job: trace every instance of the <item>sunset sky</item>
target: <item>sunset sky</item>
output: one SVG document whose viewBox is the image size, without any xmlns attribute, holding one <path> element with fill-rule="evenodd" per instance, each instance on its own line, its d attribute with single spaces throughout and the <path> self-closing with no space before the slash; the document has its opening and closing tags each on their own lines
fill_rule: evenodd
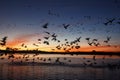
<svg viewBox="0 0 120 80">
<path fill-rule="evenodd" d="M 80 46 L 79 50 L 74 48 L 69 51 L 90 51 L 94 50 L 99 51 L 120 51 L 120 0 L 68 0 L 0 0 L 0 39 L 2 40 L 3 37 L 6 36 L 8 37 L 6 46 L 0 46 L 0 49 L 4 49 L 7 47 L 15 48 L 19 48 L 21 50 L 25 49 L 26 50 L 36 49 L 48 51 L 64 51 L 63 48 L 60 50 L 56 49 L 56 46 L 61 45 L 66 43 L 65 38 L 69 42 L 71 42 L 77 39 L 77 38 L 81 37 L 80 42 L 76 44 L 73 45 L 76 46 Z M 94 38 L 99 40 L 95 43 L 100 43 L 100 45 L 96 46 L 93 43 L 91 47 L 86 39 L 86 38 L 90 38 L 91 42 Z M 53 34 L 57 35 L 57 40 L 61 41 L 60 42 L 54 41 L 51 40 L 51 35 L 54 35 Z M 107 37 L 111 37 L 108 43 L 103 42 L 107 40 Z M 44 40 L 49 42 L 49 45 L 44 44 Z M 47 28 L 43 28 L 43 27 L 47 22 L 48 24 Z M 69 23 L 69 26 L 65 29 L 63 24 L 68 25 Z M 49 39 L 47 40 L 43 37 L 49 37 Z M 111 24 L 109 20 L 113 20 Z M 45 33 L 47 32 L 51 33 L 49 34 Z M 39 42 L 38 39 L 42 39 Z M 23 47 L 27 45 L 27 48 Z M 66 45 L 62 47 L 66 48 Z M 24 44 L 24 46 L 20 45 Z M 107 23 L 107 25 L 104 24 Z"/>
</svg>

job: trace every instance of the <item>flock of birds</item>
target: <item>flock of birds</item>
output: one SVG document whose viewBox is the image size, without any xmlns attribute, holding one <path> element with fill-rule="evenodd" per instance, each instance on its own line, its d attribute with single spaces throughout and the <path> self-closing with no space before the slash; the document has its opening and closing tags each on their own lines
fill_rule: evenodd
<svg viewBox="0 0 120 80">
<path fill-rule="evenodd" d="M 30 54 L 20 54 L 23 56 L 18 56 L 16 57 L 14 53 L 10 54 L 4 53 L 0 53 L 0 59 L 2 60 L 6 59 L 6 56 L 9 61 L 10 59 L 12 64 L 16 64 L 16 61 L 20 61 L 19 64 L 22 64 L 26 62 L 30 62 L 31 61 L 32 63 L 36 63 L 36 61 L 45 63 L 65 65 L 68 63 L 70 63 L 73 61 L 70 59 L 65 58 L 67 57 L 62 58 L 58 57 L 56 59 L 48 58 L 40 57 L 40 54 L 33 54 L 32 58 L 31 56 L 30 58 Z M 62 43 L 62 45 L 60 42 L 62 41 L 58 40 L 57 36 L 58 38 L 58 35 L 54 33 L 50 34 L 52 33 L 45 31 L 44 33 L 48 35 L 44 37 L 43 43 L 46 45 L 50 45 L 49 40 L 50 38 L 52 42 L 53 41 L 54 41 L 61 44 L 58 45 L 55 48 L 59 50 L 63 49 L 64 51 L 69 52 L 69 50 L 73 49 L 74 48 L 79 49 L 80 47 L 79 43 L 82 41 L 80 41 L 82 37 L 79 37 L 72 41 L 67 40 L 69 39 L 64 39 L 64 42 L 66 43 Z M 80 65 L 87 66 L 93 66 L 98 64 L 97 61 L 96 57 L 94 54 L 93 57 L 91 60 L 86 59 L 88 58 L 83 57 L 82 60 L 83 58 L 82 62 L 84 62 Z M 86 42 L 87 40 L 88 45 L 92 46 L 96 46 L 96 47 L 101 45 L 98 41 L 98 39 L 85 38 Z M 108 66 L 110 68 L 115 68 L 119 69 L 120 67 L 120 62 L 116 63 L 118 64 L 111 64 L 109 63 L 105 65 Z M 6 46 L 7 39 L 8 37 L 6 36 L 4 37 L 0 40 L 0 44 L 2 47 Z M 111 36 L 106 37 L 106 40 L 102 41 L 105 43 L 109 43 L 110 39 L 111 41 Z M 27 44 L 26 46 L 23 42 L 21 45 L 21 47 L 27 48 Z M 48 23 L 47 23 L 43 25 L 43 28 L 47 28 L 48 27 Z M 41 44 L 42 39 L 38 39 L 38 42 Z M 39 45 L 34 43 L 33 44 L 34 46 L 39 47 Z M 102 61 L 103 64 L 105 64 L 105 61 Z M 105 60 L 105 57 L 101 58 L 104 60 Z M 56 49 L 51 49 L 54 50 Z M 72 54 L 71 56 L 73 56 Z M 55 63 L 52 63 L 53 62 Z"/>
<path fill-rule="evenodd" d="M 58 44 L 54 47 L 56 48 L 50 49 L 53 51 L 58 50 L 56 51 L 61 50 L 67 52 L 68 52 L 74 49 L 79 49 L 81 48 L 80 43 L 82 38 L 81 36 L 77 37 L 75 38 L 77 39 L 72 39 L 72 41 L 70 41 L 70 40 L 66 38 L 62 41 L 60 40 L 58 35 L 57 33 L 53 33 L 49 32 L 47 28 L 49 28 L 49 23 L 47 22 L 48 23 L 44 23 L 42 26 L 42 28 L 46 31 L 42 32 L 46 35 L 42 38 L 44 39 L 40 39 L 36 40 L 39 42 L 37 43 L 33 43 L 32 42 L 33 46 L 37 47 L 38 50 L 40 46 L 40 44 L 51 45 L 51 42 L 55 42 Z M 83 40 L 86 40 L 89 46 L 94 46 L 99 47 L 97 46 L 102 46 L 104 45 L 100 43 L 99 40 L 94 38 L 95 39 L 93 39 L 89 37 L 88 37 Z M 120 24 L 120 19 L 116 18 L 112 18 L 110 19 L 111 18 L 107 19 L 107 21 L 103 23 L 105 26 L 111 25 L 116 23 L 119 24 Z M 8 37 L 7 36 L 3 37 L 0 41 L 0 45 L 3 46 L 1 47 L 6 46 L 7 39 Z M 110 47 L 111 45 L 109 43 L 111 40 L 111 36 L 107 36 L 106 38 L 107 39 L 102 42 L 104 43 L 108 46 Z M 69 27 L 73 26 L 70 24 L 62 24 L 62 26 L 65 30 L 69 29 Z M 23 48 L 28 48 L 28 46 L 24 43 L 22 43 L 21 46 Z M 56 14 L 52 14 L 50 10 L 49 12 L 49 15 L 54 15 Z M 87 16 L 87 18 L 91 19 L 91 16 Z M 8 48 L 7 46 L 6 50 Z M 116 45 L 115 47 L 117 47 Z"/>
<path fill-rule="evenodd" d="M 52 33 L 47 31 L 44 31 L 45 34 L 47 34 L 47 36 L 44 36 L 43 42 L 42 39 L 38 39 L 38 42 L 40 43 L 38 44 L 34 43 L 33 44 L 33 45 L 39 48 L 39 45 L 40 44 L 50 45 L 50 40 L 58 43 L 58 44 L 55 48 L 57 49 L 53 49 L 50 50 L 54 50 L 58 49 L 56 50 L 64 50 L 65 52 L 69 52 L 71 50 L 75 48 L 75 49 L 79 49 L 80 47 L 79 42 L 80 44 L 80 40 L 82 37 L 81 36 L 77 38 L 72 41 L 67 40 L 69 39 L 64 39 L 64 41 L 60 41 L 58 38 L 58 35 L 56 33 Z M 89 46 L 97 46 L 95 47 L 100 46 L 101 46 L 100 41 L 99 43 L 98 39 L 92 39 L 92 41 L 90 37 L 84 39 L 87 41 L 87 42 Z M 107 21 L 103 24 L 106 26 L 111 25 L 115 23 L 118 23 L 119 25 L 120 21 L 115 22 L 115 20 L 118 20 L 115 18 L 110 18 L 112 19 L 107 19 Z M 107 43 L 108 46 L 110 46 L 109 41 L 111 40 L 111 36 L 107 36 L 106 38 L 107 39 L 102 42 Z M 62 24 L 62 25 L 65 30 L 69 28 L 71 25 L 72 24 Z M 49 27 L 49 23 L 48 22 L 44 24 L 43 23 L 42 28 L 47 29 Z M 26 46 L 24 43 L 20 46 L 26 48 L 27 48 L 27 44 Z M 65 42 L 66 43 L 61 43 L 61 42 Z M 4 45 L 6 44 L 1 44 Z M 3 41 L 5 41 L 4 39 Z"/>
<path fill-rule="evenodd" d="M 51 42 L 56 42 L 57 44 L 54 49 L 53 47 L 51 50 L 54 51 L 58 50 L 61 51 L 69 52 L 73 50 L 73 49 L 77 49 L 79 50 L 81 48 L 80 43 L 81 43 L 81 39 L 83 39 L 82 36 L 79 36 L 74 39 L 73 38 L 71 42 L 68 38 L 67 40 L 67 38 L 63 39 L 63 41 L 59 39 L 59 35 L 58 34 L 53 32 L 53 33 L 48 31 L 48 30 L 50 23 L 47 22 L 43 24 L 42 27 L 45 31 L 42 33 L 46 35 L 42 38 L 44 39 L 40 39 L 36 40 L 39 42 L 37 43 L 32 43 L 34 47 L 35 46 L 37 51 L 38 48 L 39 50 L 40 44 L 51 45 Z M 96 47 L 100 46 L 104 46 L 100 41 L 99 43 L 99 39 L 96 38 L 95 40 L 95 38 L 93 39 L 89 37 L 88 37 L 83 40 L 86 40 L 88 45 L 91 46 L 96 46 Z M 106 26 L 120 24 L 120 18 L 106 18 L 106 21 L 102 24 Z M 65 23 L 61 24 L 62 27 L 66 30 L 68 30 L 72 28 L 70 27 L 74 28 L 71 26 L 75 26 L 72 24 L 68 24 L 70 23 L 66 24 Z M 7 39 L 8 37 L 6 36 L 4 37 L 0 40 L 0 44 L 2 47 L 6 46 Z M 110 47 L 113 46 L 108 43 L 111 41 L 111 36 L 107 36 L 105 40 L 102 42 L 104 43 L 108 46 Z M 59 16 L 61 15 L 57 13 L 57 14 L 53 12 L 50 10 L 48 11 L 48 15 L 53 16 Z M 29 47 L 24 43 L 22 43 L 21 46 L 21 48 L 25 48 L 28 49 Z M 90 20 L 93 18 L 90 16 L 84 16 L 84 18 L 86 18 Z M 84 31 L 84 28 L 81 29 Z M 114 47 L 118 48 L 119 46 L 118 47 L 116 46 Z M 75 31 L 71 31 L 71 33 L 73 32 Z M 10 49 L 11 49 L 13 48 L 9 48 L 9 50 Z M 8 49 L 8 48 L 8 47 L 5 48 Z"/>
<path fill-rule="evenodd" d="M 10 59 L 12 64 L 17 64 L 16 61 L 20 61 L 17 63 L 21 64 L 29 62 L 36 63 L 36 61 L 42 63 L 40 62 L 46 63 L 64 65 L 71 63 L 73 61 L 70 59 L 65 58 L 67 57 L 62 58 L 58 57 L 56 59 L 48 58 L 40 57 L 40 54 L 34 54 L 31 59 L 30 54 L 20 54 L 23 56 L 18 56 L 16 57 L 14 53 L 10 54 L 5 53 L 4 55 L 4 53 L 0 53 L 0 59 L 3 60 L 6 58 L 5 56 L 7 56 L 7 58 L 9 61 Z M 42 44 L 49 45 L 51 44 L 49 42 L 50 40 L 58 43 L 58 44 L 55 48 L 58 50 L 63 50 L 67 52 L 71 51 L 70 50 L 75 48 L 76 49 L 80 49 L 80 45 L 78 44 L 82 41 L 80 41 L 82 37 L 81 36 L 72 41 L 67 40 L 69 39 L 64 39 L 64 43 L 60 43 L 62 42 L 57 38 L 59 36 L 55 33 L 51 33 L 47 31 L 44 31 L 45 34 L 47 34 L 47 36 L 44 36 L 44 40 L 42 42 L 42 39 L 38 39 L 39 44 L 44 43 Z M 93 66 L 98 64 L 97 61 L 96 57 L 94 54 L 93 57 L 91 60 L 86 59 L 88 58 L 83 57 L 82 60 L 83 58 L 82 62 L 84 62 L 80 65 L 85 66 L 90 66 L 94 67 Z M 98 40 L 99 39 L 92 39 L 89 37 L 84 39 L 87 41 L 87 42 L 89 46 L 101 46 L 101 45 Z M 120 62 L 119 62 L 116 64 L 109 64 L 111 63 L 105 64 L 105 61 L 102 61 L 103 64 L 110 68 L 115 68 L 119 69 L 120 67 Z M 8 37 L 6 36 L 4 37 L 0 40 L 0 44 L 2 47 L 6 46 L 7 39 Z M 111 41 L 111 36 L 107 36 L 106 39 L 107 40 L 102 41 L 105 43 L 109 43 L 110 39 Z M 46 29 L 46 27 L 47 29 L 49 24 L 47 23 L 42 26 L 42 27 Z M 27 48 L 27 44 L 26 46 L 23 42 L 21 45 L 21 47 Z M 34 46 L 39 47 L 39 45 L 34 43 L 33 44 Z M 63 25 L 63 27 L 67 27 L 70 25 Z M 104 60 L 105 60 L 105 57 L 101 58 Z M 56 49 L 51 49 L 54 50 Z M 71 56 L 73 56 L 72 54 Z M 55 63 L 52 63 L 53 62 Z"/>
<path fill-rule="evenodd" d="M 39 44 L 51 45 L 50 44 L 50 42 L 53 41 L 58 43 L 58 44 L 54 49 L 50 49 L 53 50 L 53 51 L 57 49 L 58 50 L 65 50 L 63 51 L 68 52 L 73 49 L 79 49 L 80 48 L 80 44 L 79 43 L 81 42 L 81 38 L 83 37 L 79 36 L 81 37 L 78 37 L 72 41 L 67 40 L 69 39 L 64 39 L 64 41 L 62 41 L 58 39 L 58 35 L 56 33 L 52 33 L 48 31 L 44 31 L 44 33 L 47 35 L 43 37 L 45 39 L 38 39 L 38 43 L 37 44 L 35 43 L 32 44 L 37 47 L 38 49 L 40 45 Z M 85 39 L 87 42 L 89 46 L 97 46 L 95 47 L 99 46 L 102 46 L 98 39 L 93 39 L 89 37 L 85 38 Z M 111 36 L 107 36 L 106 38 L 107 39 L 102 42 L 106 43 L 109 47 L 110 46 L 109 41 L 111 40 Z M 5 36 L 1 41 L 0 45 L 5 46 L 7 37 Z M 110 19 L 112 20 L 108 20 L 108 21 L 104 23 L 107 27 L 108 24 L 112 24 L 115 19 Z M 42 28 L 47 29 L 49 27 L 49 23 L 45 23 L 43 26 L 42 24 Z M 69 28 L 68 27 L 71 25 L 69 24 L 62 24 L 62 25 L 65 30 Z M 21 47 L 28 48 L 28 47 L 27 44 L 26 46 L 24 42 L 23 44 L 22 42 Z"/>
<path fill-rule="evenodd" d="M 58 50 L 61 51 L 69 52 L 74 49 L 75 49 L 79 50 L 81 47 L 80 45 L 82 37 L 80 36 L 77 37 L 71 41 L 66 38 L 63 41 L 59 40 L 59 37 L 57 33 L 52 33 L 47 30 L 48 29 L 50 24 L 47 22 L 43 24 L 42 27 L 45 31 L 43 33 L 47 35 L 42 38 L 44 39 L 37 39 L 38 43 L 33 43 L 32 42 L 33 46 L 37 47 L 37 50 L 40 46 L 40 44 L 51 45 L 51 42 L 56 42 L 57 44 L 54 49 L 53 47 L 51 50 L 54 51 Z M 39 57 L 39 54 L 34 54 L 31 59 L 29 54 L 22 54 L 22 56 L 16 57 L 15 54 L 6 54 L 0 53 L 0 59 L 3 60 L 5 59 L 4 56 L 7 56 L 9 61 L 9 58 L 13 64 L 15 60 L 20 60 L 20 63 L 32 61 L 33 64 L 36 60 L 37 60 L 45 62 L 49 61 L 50 63 L 52 60 L 52 58 L 45 58 Z M 108 20 L 108 17 L 104 23 L 103 21 L 103 25 L 105 26 L 114 25 L 120 25 L 120 18 L 109 18 Z M 99 40 L 97 39 L 93 39 L 89 37 L 87 37 L 83 40 L 87 40 L 86 41 L 89 46 L 94 46 L 98 47 L 103 45 L 99 42 Z M 83 61 L 83 65 L 85 66 L 89 66 L 89 65 L 91 66 L 97 64 L 96 58 L 95 54 L 92 59 L 92 61 L 90 60 L 86 60 L 85 56 L 83 59 L 84 60 L 86 61 Z M 6 44 L 7 42 L 8 37 L 6 36 L 4 37 L 0 40 L 0 46 L 2 47 L 6 47 L 6 51 L 8 49 L 14 50 L 14 48 L 12 49 L 13 48 L 8 48 Z M 55 13 L 50 10 L 48 10 L 48 15 L 53 16 L 59 17 L 62 16 L 58 13 Z M 70 29 L 71 26 L 73 26 L 73 24 L 67 24 L 63 23 L 65 24 L 60 25 L 66 30 Z M 111 36 L 107 36 L 105 40 L 102 42 L 108 45 L 110 47 L 109 41 L 111 41 Z M 53 61 L 58 64 L 66 64 L 60 60 L 62 59 L 58 57 L 59 58 L 57 58 Z M 114 66 L 120 68 L 120 61 L 119 63 L 114 65 L 112 64 L 108 64 L 109 67 L 113 67 Z M 24 43 L 22 43 L 21 46 L 23 48 L 30 48 Z M 63 58 L 63 60 L 69 62 L 69 63 L 73 61 L 72 60 L 65 58 Z M 84 18 L 88 18 L 86 19 L 91 20 L 91 16 L 84 16 Z M 82 26 L 85 24 L 82 23 L 77 23 L 74 25 L 79 24 Z M 33 6 L 29 5 L 27 7 L 31 8 Z M 72 17 L 70 17 L 70 19 L 75 19 Z M 105 61 L 105 57 L 103 57 L 103 61 L 104 59 Z M 117 0 L 114 2 L 117 3 Z M 81 29 L 84 30 L 84 27 Z M 104 61 L 102 62 L 104 65 Z"/>
</svg>

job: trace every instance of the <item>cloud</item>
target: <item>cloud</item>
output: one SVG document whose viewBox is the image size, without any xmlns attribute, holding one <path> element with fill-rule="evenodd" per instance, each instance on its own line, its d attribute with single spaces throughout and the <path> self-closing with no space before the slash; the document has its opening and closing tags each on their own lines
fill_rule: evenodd
<svg viewBox="0 0 120 80">
<path fill-rule="evenodd" d="M 22 43 L 26 43 L 31 41 L 31 38 L 38 36 L 40 36 L 40 34 L 21 34 L 23 35 L 19 35 L 12 40 L 7 42 L 7 46 L 12 47 L 16 46 Z"/>
</svg>

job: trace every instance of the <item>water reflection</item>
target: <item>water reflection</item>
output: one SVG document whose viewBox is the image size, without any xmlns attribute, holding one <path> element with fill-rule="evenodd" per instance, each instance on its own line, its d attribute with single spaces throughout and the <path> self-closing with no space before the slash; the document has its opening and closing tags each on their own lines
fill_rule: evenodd
<svg viewBox="0 0 120 80">
<path fill-rule="evenodd" d="M 0 56 L 5 58 L 0 60 L 0 80 L 119 80 L 120 78 L 119 73 L 120 75 L 120 56 L 110 55 L 72 55 L 74 56 L 68 55 L 63 55 L 41 54 L 37 55 L 33 54 L 28 54 L 24 56 L 22 55 L 24 54 L 14 54 L 14 58 L 12 58 L 8 59 L 9 54 Z M 63 64 L 57 63 L 56 60 L 59 60 L 57 61 L 65 64 Z M 26 59 L 29 59 L 27 62 Z M 33 64 L 33 60 L 34 58 L 34 62 Z M 113 76 L 114 74 L 115 76 L 115 77 Z M 22 64 L 21 62 L 22 59 Z"/>
<path fill-rule="evenodd" d="M 54 80 L 59 79 L 57 80 L 62 80 L 66 79 L 73 80 L 119 80 L 120 78 L 119 73 L 120 75 L 120 70 L 110 70 L 107 68 L 97 68 L 85 67 L 87 68 L 82 67 L 78 67 L 74 68 L 74 67 L 56 66 L 28 66 L 30 65 L 23 66 L 19 66 L 11 65 L 3 64 L 5 65 L 0 65 L 1 66 L 0 71 L 1 75 L 0 73 L 0 79 L 3 80 L 50 80 L 48 79 Z M 115 75 L 115 77 L 112 76 Z"/>
<path fill-rule="evenodd" d="M 18 63 L 16 62 L 23 63 L 53 63 L 51 64 L 56 63 L 65 64 L 80 65 L 97 65 L 101 66 L 99 65 L 103 66 L 111 64 L 120 64 L 120 56 L 114 55 L 69 55 L 53 54 L 24 54 L 18 53 L 20 54 L 16 53 L 18 54 L 13 54 L 15 55 L 11 57 L 10 58 L 11 54 L 4 55 L 0 57 L 1 58 L 0 63 Z"/>
</svg>

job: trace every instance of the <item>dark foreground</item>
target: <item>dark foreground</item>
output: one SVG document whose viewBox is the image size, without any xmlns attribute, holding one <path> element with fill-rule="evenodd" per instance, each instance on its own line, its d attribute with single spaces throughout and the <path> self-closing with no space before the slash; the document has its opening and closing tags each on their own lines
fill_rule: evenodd
<svg viewBox="0 0 120 80">
<path fill-rule="evenodd" d="M 120 80 L 120 55 L 116 55 L 109 53 L 109 55 L 105 54 L 105 55 L 98 54 L 95 52 L 91 52 L 95 54 L 88 54 L 82 55 L 84 54 L 79 54 L 79 55 L 75 53 L 68 54 L 60 55 L 62 54 L 52 53 L 50 54 L 46 53 L 46 54 L 42 52 L 42 53 L 35 54 L 37 53 L 14 53 L 13 55 L 13 52 L 8 53 L 4 52 L 5 53 L 1 53 L 0 60 L 0 80 Z"/>
<path fill-rule="evenodd" d="M 33 50 L 29 50 L 25 51 L 27 50 L 16 51 L 2 50 L 0 50 L 0 53 L 27 53 L 34 54 L 32 53 L 41 54 L 39 53 L 46 54 L 67 54 L 74 55 L 75 54 L 80 55 L 78 54 L 83 55 L 120 55 L 120 52 L 106 52 L 100 51 L 102 52 L 98 51 L 100 52 L 95 51 L 89 52 L 53 52 L 39 51 Z"/>
<path fill-rule="evenodd" d="M 38 65 L 14 65 L 4 64 L 0 64 L 0 80 L 119 80 L 120 78 L 119 73 L 120 75 L 120 69 L 110 69 L 106 67 L 102 68 L 94 67 L 95 68 L 91 67 L 76 67 L 62 66 L 56 65 L 52 66 L 46 65 L 40 65 L 42 66 Z"/>
</svg>

